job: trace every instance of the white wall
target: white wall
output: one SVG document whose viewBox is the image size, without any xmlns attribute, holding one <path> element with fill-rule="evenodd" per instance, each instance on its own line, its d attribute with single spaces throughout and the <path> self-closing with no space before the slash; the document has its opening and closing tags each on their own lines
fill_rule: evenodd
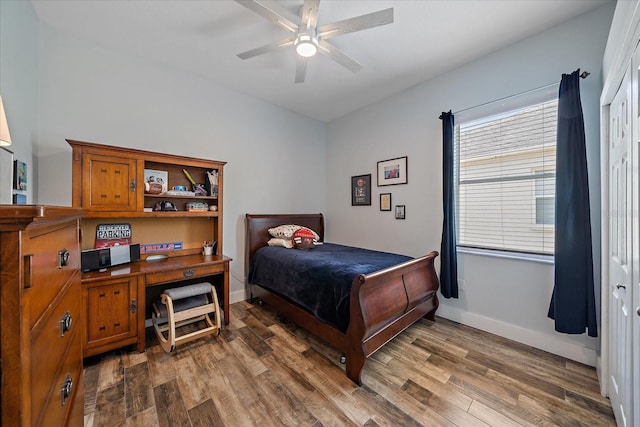
<svg viewBox="0 0 640 427">
<path fill-rule="evenodd" d="M 32 190 L 30 202 L 67 205 L 71 203 L 70 149 L 64 139 L 69 138 L 227 161 L 225 188 L 225 253 L 232 257 L 232 300 L 243 298 L 243 218 L 245 212 L 327 212 L 327 240 L 418 256 L 440 247 L 441 219 L 441 111 L 457 111 L 558 81 L 561 73 L 581 68 L 593 74 L 581 83 L 588 144 L 596 275 L 599 279 L 599 223 L 598 100 L 601 84 L 600 66 L 613 7 L 607 6 L 336 121 L 328 126 L 190 76 L 72 38 L 38 24 L 30 2 L 0 2 L 0 89 L 9 117 L 16 158 L 32 159 L 29 179 Z M 546 315 L 552 288 L 552 268 L 547 265 L 461 254 L 459 270 L 466 286 L 459 300 L 443 300 L 438 314 L 592 364 L 599 340 L 555 333 Z M 350 207 L 350 176 L 371 173 L 375 183 L 376 161 L 408 155 L 409 185 L 373 188 L 371 207 Z M 379 212 L 378 194 L 391 191 L 393 204 L 407 204 L 406 220 L 393 220 L 393 212 Z"/>
<path fill-rule="evenodd" d="M 32 145 L 36 140 L 37 135 L 38 101 L 38 44 L 39 26 L 37 18 L 30 2 L 14 2 L 0 1 L 0 93 L 2 97 L 12 141 L 12 145 L 7 148 L 14 153 L 13 158 L 25 162 L 27 166 L 27 203 L 32 203 L 36 198 L 37 160 L 32 151 Z"/>
<path fill-rule="evenodd" d="M 599 111 L 598 100 L 601 88 L 601 65 L 605 43 L 615 4 L 611 4 L 485 57 L 479 60 L 331 123 L 328 130 L 327 233 L 328 240 L 418 256 L 440 247 L 442 215 L 442 137 L 440 113 L 451 109 L 455 112 L 559 81 L 562 73 L 569 73 L 578 68 L 591 72 L 591 76 L 580 84 L 585 118 L 588 152 L 596 290 L 599 296 L 600 231 L 599 164 Z M 466 284 L 458 300 L 441 298 L 439 315 L 520 341 L 594 366 L 600 341 L 583 335 L 574 336 L 556 333 L 547 313 L 553 286 L 553 269 L 552 265 L 464 254 L 459 254 L 459 276 Z M 375 182 L 377 161 L 408 155 L 408 185 L 373 187 L 371 207 L 351 207 L 350 202 L 350 176 L 371 173 Z M 391 191 L 393 204 L 406 204 L 406 220 L 395 220 L 392 212 L 379 212 L 378 194 Z"/>
<path fill-rule="evenodd" d="M 43 25 L 41 41 L 40 111 L 38 151 L 41 175 L 39 182 L 39 203 L 71 205 L 71 150 L 64 138 L 226 161 L 224 201 L 224 253 L 232 258 L 231 301 L 244 300 L 244 214 L 248 212 L 267 213 L 294 212 L 323 212 L 325 207 L 326 180 L 325 124 L 214 85 L 201 79 L 68 37 Z"/>
</svg>

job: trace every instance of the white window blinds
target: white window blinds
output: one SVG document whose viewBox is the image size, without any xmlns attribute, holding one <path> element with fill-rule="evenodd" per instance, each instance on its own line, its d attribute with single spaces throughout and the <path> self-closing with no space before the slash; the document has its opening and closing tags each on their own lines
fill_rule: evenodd
<svg viewBox="0 0 640 427">
<path fill-rule="evenodd" d="M 461 122 L 456 114 L 456 133 L 455 170 L 456 178 L 458 246 L 540 254 L 554 254 L 555 157 L 556 153 L 557 98 L 545 101 L 519 107 L 466 121 L 463 116 Z"/>
</svg>

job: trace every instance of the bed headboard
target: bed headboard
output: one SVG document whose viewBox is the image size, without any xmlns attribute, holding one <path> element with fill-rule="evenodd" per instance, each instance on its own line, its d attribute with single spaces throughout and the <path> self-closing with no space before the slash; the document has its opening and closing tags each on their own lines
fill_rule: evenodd
<svg viewBox="0 0 640 427">
<path fill-rule="evenodd" d="M 307 227 L 315 231 L 320 236 L 320 241 L 324 241 L 324 219 L 322 213 L 314 214 L 246 214 L 245 271 L 247 275 L 253 254 L 260 248 L 267 245 L 269 238 L 268 229 L 286 224 L 293 224 Z"/>
</svg>

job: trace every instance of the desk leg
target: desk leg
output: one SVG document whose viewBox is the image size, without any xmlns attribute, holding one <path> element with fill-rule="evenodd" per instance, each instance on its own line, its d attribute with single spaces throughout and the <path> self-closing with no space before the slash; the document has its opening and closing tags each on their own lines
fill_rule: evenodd
<svg viewBox="0 0 640 427">
<path fill-rule="evenodd" d="M 224 265 L 224 294 L 223 301 L 224 321 L 225 325 L 228 325 L 230 320 L 229 313 L 229 307 L 230 303 L 229 294 L 229 278 L 230 274 L 229 269 L 229 263 L 227 260 Z"/>
<path fill-rule="evenodd" d="M 146 288 L 144 279 L 140 277 L 137 281 L 137 294 L 138 298 L 137 315 L 137 333 L 138 331 L 137 351 L 141 353 L 145 351 L 146 343 L 145 315 L 146 311 Z"/>
</svg>

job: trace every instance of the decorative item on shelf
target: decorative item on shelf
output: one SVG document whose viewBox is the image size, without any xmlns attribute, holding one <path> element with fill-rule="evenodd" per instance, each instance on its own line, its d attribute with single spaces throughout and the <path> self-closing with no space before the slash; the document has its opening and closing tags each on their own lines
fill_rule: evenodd
<svg viewBox="0 0 640 427">
<path fill-rule="evenodd" d="M 177 196 L 188 197 L 192 197 L 196 196 L 196 193 L 192 191 L 184 190 L 168 190 L 167 192 L 163 193 L 163 196 Z"/>
<path fill-rule="evenodd" d="M 214 197 L 218 197 L 218 170 L 214 169 L 215 170 L 207 171 L 207 179 L 205 183 L 205 188 L 207 191 L 209 196 Z"/>
<path fill-rule="evenodd" d="M 214 240 L 210 241 L 204 241 L 203 244 L 203 248 L 202 255 L 207 256 L 217 254 L 216 250 L 217 248 L 217 242 Z"/>
<path fill-rule="evenodd" d="M 131 224 L 127 223 L 122 223 L 118 224 L 98 224 L 96 227 L 96 238 L 94 247 L 97 249 L 100 248 L 110 247 L 120 245 L 130 245 L 132 242 L 132 233 Z"/>
<path fill-rule="evenodd" d="M 192 190 L 195 194 L 197 196 L 206 196 L 209 194 L 208 193 L 205 187 L 205 184 L 197 183 L 186 169 L 183 169 L 183 172 L 191 184 Z"/>
<path fill-rule="evenodd" d="M 193 191 L 194 191 L 196 196 L 207 196 L 208 194 L 207 190 L 205 189 L 205 185 L 203 184 L 197 183 L 192 186 Z"/>
<path fill-rule="evenodd" d="M 144 173 L 145 193 L 152 194 L 161 194 L 168 191 L 168 172 L 166 171 L 148 169 L 144 169 Z"/>
<path fill-rule="evenodd" d="M 145 254 L 161 252 L 168 252 L 175 251 L 183 249 L 183 242 L 168 242 L 164 243 L 156 243 L 140 244 L 140 253 Z"/>
<path fill-rule="evenodd" d="M 161 194 L 163 191 L 163 185 L 155 182 L 146 182 L 144 183 L 145 187 L 145 193 L 152 194 Z"/>
<path fill-rule="evenodd" d="M 190 202 L 186 204 L 186 210 L 189 211 L 207 211 L 209 210 L 209 206 L 207 203 L 199 202 Z"/>
<path fill-rule="evenodd" d="M 154 211 L 176 211 L 178 210 L 174 204 L 172 202 L 168 201 L 162 201 L 155 204 Z"/>
</svg>

